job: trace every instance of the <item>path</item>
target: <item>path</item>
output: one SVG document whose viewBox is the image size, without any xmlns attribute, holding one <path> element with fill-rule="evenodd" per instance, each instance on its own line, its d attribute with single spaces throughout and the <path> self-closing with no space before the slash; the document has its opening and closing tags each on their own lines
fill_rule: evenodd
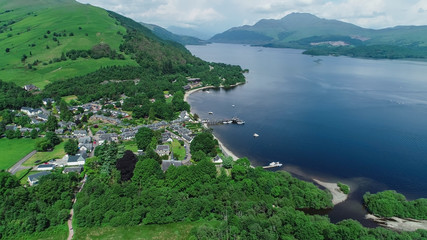
<svg viewBox="0 0 427 240">
<path fill-rule="evenodd" d="M 73 238 L 74 234 L 74 230 L 72 226 L 72 222 L 74 213 L 74 209 L 72 208 L 70 211 L 70 217 L 68 221 L 68 225 L 69 233 L 67 240 L 71 240 Z M 87 179 L 87 175 L 85 175 L 85 176 L 81 182 L 82 184 L 79 189 L 78 192 L 74 195 L 74 199 L 72 200 L 73 204 L 73 208 L 77 198 L 76 200 L 77 193 L 81 192 L 85 184 Z"/>
<path fill-rule="evenodd" d="M 37 153 L 36 149 L 28 154 L 14 165 L 9 169 L 9 172 L 12 174 L 14 174 L 19 171 L 24 169 L 28 169 L 32 167 L 25 167 L 21 165 L 30 158 Z"/>
</svg>

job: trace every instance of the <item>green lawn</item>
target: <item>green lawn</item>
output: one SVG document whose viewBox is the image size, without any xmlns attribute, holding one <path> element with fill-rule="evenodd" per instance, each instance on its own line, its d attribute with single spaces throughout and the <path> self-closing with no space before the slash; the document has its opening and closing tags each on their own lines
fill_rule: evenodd
<svg viewBox="0 0 427 240">
<path fill-rule="evenodd" d="M 2 138 L 0 141 L 0 170 L 5 170 L 11 167 L 17 162 L 24 157 L 29 153 L 35 149 L 35 144 L 36 140 L 31 139 L 27 138 L 15 139 L 10 139 Z"/>
<path fill-rule="evenodd" d="M 28 183 L 28 176 L 39 172 L 40 171 L 34 171 L 30 170 L 30 171 L 27 169 L 22 170 L 18 171 L 15 175 L 18 179 L 21 179 L 20 182 L 21 185 L 24 185 Z"/>
<path fill-rule="evenodd" d="M 188 239 L 190 232 L 193 228 L 201 226 L 205 223 L 211 225 L 218 225 L 220 222 L 208 222 L 203 220 L 196 222 L 184 222 L 161 225 L 129 226 L 131 227 L 105 227 L 83 228 L 75 228 L 76 232 L 74 238 L 75 240 L 84 239 L 106 239 L 110 240 L 123 239 L 129 240 L 136 239 L 157 239 L 180 240 Z"/>
<path fill-rule="evenodd" d="M 186 152 L 184 146 L 181 145 L 178 140 L 174 139 L 172 143 L 171 144 L 173 153 L 175 158 L 177 158 L 179 160 L 184 160 Z"/>
<path fill-rule="evenodd" d="M 67 140 L 62 142 L 54 148 L 54 150 L 50 152 L 38 152 L 24 163 L 23 162 L 23 166 L 32 166 L 39 165 L 35 163 L 37 160 L 41 160 L 41 163 L 46 162 L 52 159 L 56 159 L 64 157 L 65 153 L 64 148 L 64 146 Z"/>
<path fill-rule="evenodd" d="M 137 152 L 138 148 L 136 142 L 132 140 L 130 141 L 126 141 L 124 142 L 125 150 L 131 150 L 133 152 Z"/>
<path fill-rule="evenodd" d="M 72 95 L 68 96 L 62 97 L 62 101 L 63 99 L 66 103 L 70 103 L 71 100 L 77 100 L 78 97 L 74 95 Z"/>
</svg>

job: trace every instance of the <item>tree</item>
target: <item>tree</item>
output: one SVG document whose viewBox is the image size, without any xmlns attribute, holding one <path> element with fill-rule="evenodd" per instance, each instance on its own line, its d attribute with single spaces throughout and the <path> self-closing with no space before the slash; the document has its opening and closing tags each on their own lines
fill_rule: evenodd
<svg viewBox="0 0 427 240">
<path fill-rule="evenodd" d="M 22 133 L 21 133 L 20 129 L 16 129 L 14 133 L 14 137 L 17 138 L 21 138 L 22 137 Z"/>
<path fill-rule="evenodd" d="M 135 138 L 138 148 L 145 151 L 151 142 L 152 138 L 154 135 L 153 131 L 151 129 L 144 127 L 139 129 L 135 136 Z"/>
<path fill-rule="evenodd" d="M 224 168 L 229 169 L 233 167 L 233 158 L 231 157 L 225 157 L 223 158 L 223 162 L 222 164 Z"/>
<path fill-rule="evenodd" d="M 65 121 L 70 121 L 72 119 L 73 113 L 69 110 L 67 105 L 65 101 L 61 100 L 60 103 L 60 119 L 64 120 Z"/>
<path fill-rule="evenodd" d="M 5 134 L 8 139 L 12 139 L 15 138 L 15 132 L 12 130 L 6 130 Z"/>
<path fill-rule="evenodd" d="M 191 144 L 190 149 L 192 154 L 197 153 L 195 152 L 201 151 L 207 155 L 214 157 L 216 154 L 216 148 L 217 142 L 213 137 L 213 135 L 209 132 L 204 132 L 194 137 L 194 138 Z"/>
<path fill-rule="evenodd" d="M 6 53 L 8 53 L 10 52 L 10 48 L 6 48 L 5 52 L 6 50 Z"/>
<path fill-rule="evenodd" d="M 154 183 L 158 180 L 163 178 L 164 176 L 163 171 L 162 171 L 158 162 L 153 159 L 145 159 L 137 162 L 134 171 L 134 173 L 131 181 L 138 185 L 140 189 L 144 186 L 149 186 L 149 185 Z"/>
<path fill-rule="evenodd" d="M 65 152 L 70 155 L 73 155 L 77 154 L 78 150 L 79 150 L 78 145 L 78 141 L 76 140 L 71 139 L 69 140 L 65 143 L 64 148 Z"/>
<path fill-rule="evenodd" d="M 46 123 L 46 129 L 49 131 L 54 131 L 56 130 L 58 126 L 58 122 L 56 117 L 53 115 L 49 115 L 48 119 Z"/>
<path fill-rule="evenodd" d="M 47 132 L 45 138 L 54 146 L 59 145 L 57 144 L 61 143 L 61 139 L 53 132 Z"/>
<path fill-rule="evenodd" d="M 119 171 L 120 171 L 121 175 L 121 179 L 122 181 L 126 181 L 130 180 L 133 176 L 133 171 L 134 173 L 135 166 L 138 160 L 134 153 L 132 151 L 128 150 L 126 152 L 125 150 L 123 157 L 117 160 L 116 166 Z"/>
<path fill-rule="evenodd" d="M 30 136 L 32 139 L 36 139 L 38 136 L 38 132 L 35 128 L 31 131 Z"/>
</svg>

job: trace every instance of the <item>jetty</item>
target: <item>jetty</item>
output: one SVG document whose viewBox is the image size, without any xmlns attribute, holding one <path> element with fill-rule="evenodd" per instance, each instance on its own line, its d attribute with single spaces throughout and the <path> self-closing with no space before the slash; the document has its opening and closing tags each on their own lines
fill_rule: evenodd
<svg viewBox="0 0 427 240">
<path fill-rule="evenodd" d="M 222 119 L 218 120 L 206 119 L 202 120 L 202 123 L 206 123 L 208 125 L 216 125 L 229 124 L 233 124 L 242 125 L 246 122 L 236 117 L 234 117 L 230 119 Z"/>
<path fill-rule="evenodd" d="M 282 167 L 280 166 L 284 165 L 279 162 L 272 162 L 267 166 L 263 166 L 262 168 L 266 169 L 278 167 Z"/>
</svg>

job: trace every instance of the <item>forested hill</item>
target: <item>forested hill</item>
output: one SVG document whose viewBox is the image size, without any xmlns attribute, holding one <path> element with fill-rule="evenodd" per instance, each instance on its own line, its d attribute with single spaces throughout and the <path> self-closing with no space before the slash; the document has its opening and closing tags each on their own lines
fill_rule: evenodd
<svg viewBox="0 0 427 240">
<path fill-rule="evenodd" d="M 141 21 L 141 24 L 151 30 L 154 34 L 160 38 L 167 40 L 174 41 L 179 43 L 183 45 L 203 45 L 208 43 L 208 41 L 206 41 L 199 39 L 195 37 L 180 35 L 175 34 L 159 26 L 153 24 L 143 23 Z"/>
<path fill-rule="evenodd" d="M 150 30 L 131 20 L 100 8 L 70 0 L 13 0 L 0 0 L 0 81 L 13 82 L 20 86 L 32 83 L 42 89 L 50 83 L 88 74 L 93 72 L 103 67 L 116 66 L 141 66 L 140 58 L 134 53 L 144 54 L 147 61 L 155 62 L 158 68 L 166 58 L 173 64 L 185 64 L 196 60 L 182 45 L 159 38 Z M 130 28 L 137 32 L 139 36 L 130 40 L 133 33 L 127 32 Z M 132 41 L 139 41 L 138 44 L 133 44 L 134 49 L 129 49 Z"/>
<path fill-rule="evenodd" d="M 402 26 L 391 28 L 376 30 L 363 28 L 352 24 L 334 20 L 322 19 L 307 13 L 292 13 L 279 20 L 264 19 L 251 26 L 236 27 L 216 35 L 209 40 L 213 42 L 248 44 L 272 47 L 299 48 L 309 50 L 305 53 L 315 55 L 345 55 L 355 57 L 382 58 L 423 58 L 427 57 L 427 26 Z"/>
</svg>

